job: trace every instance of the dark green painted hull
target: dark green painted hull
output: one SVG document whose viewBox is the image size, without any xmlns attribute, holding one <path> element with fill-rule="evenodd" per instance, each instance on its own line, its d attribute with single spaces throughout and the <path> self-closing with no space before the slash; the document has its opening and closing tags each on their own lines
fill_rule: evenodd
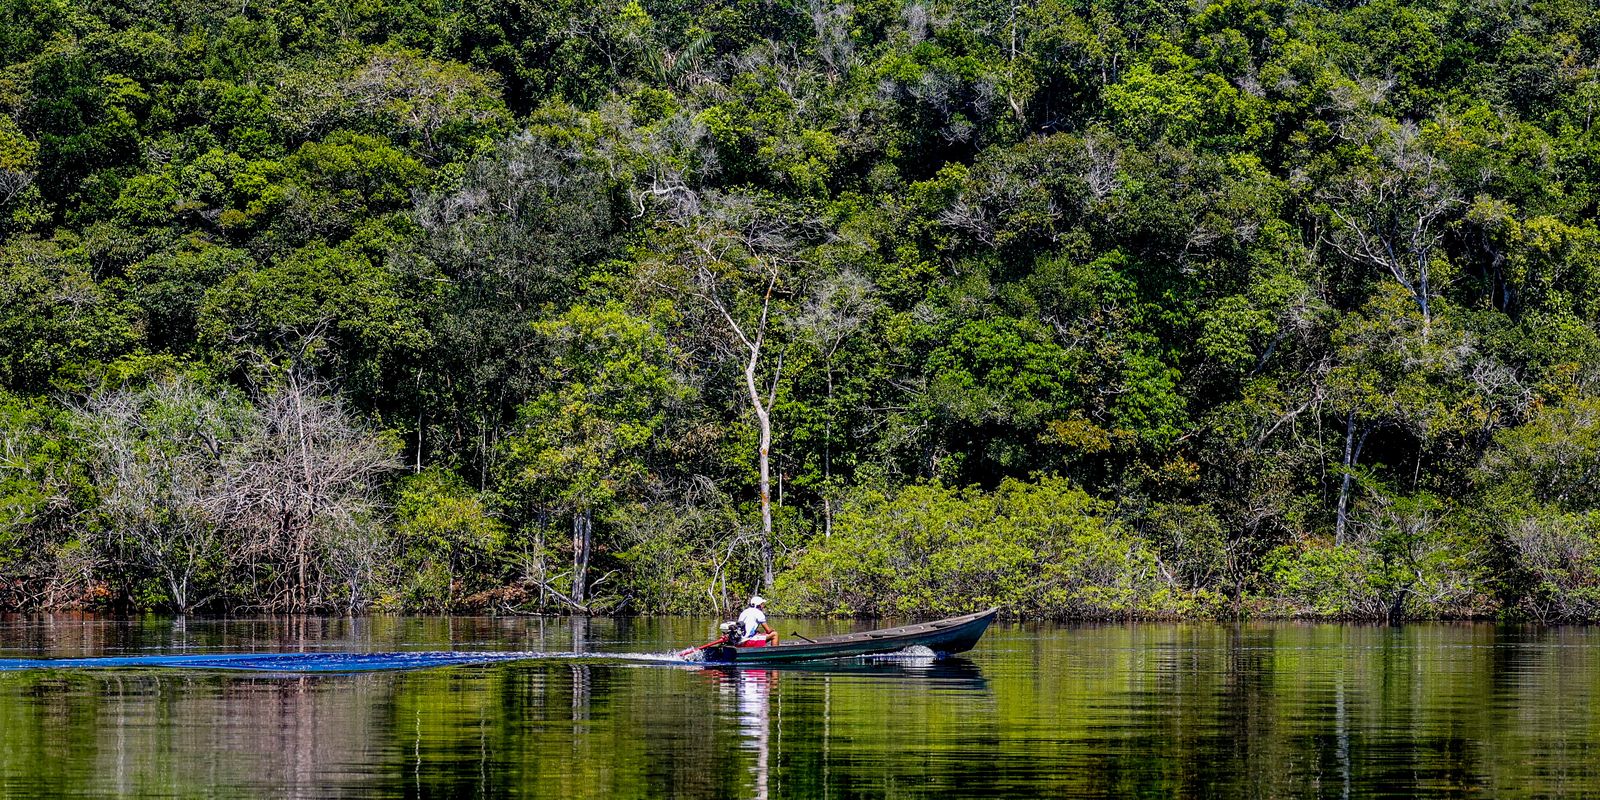
<svg viewBox="0 0 1600 800">
<path fill-rule="evenodd" d="M 897 652 L 910 647 L 921 646 L 943 655 L 964 652 L 973 648 L 998 613 L 997 607 L 982 612 L 930 622 L 866 632 L 825 637 L 809 642 L 802 640 L 787 641 L 777 646 L 749 648 L 720 646 L 706 650 L 707 662 L 730 664 L 764 664 L 847 658 Z"/>
</svg>

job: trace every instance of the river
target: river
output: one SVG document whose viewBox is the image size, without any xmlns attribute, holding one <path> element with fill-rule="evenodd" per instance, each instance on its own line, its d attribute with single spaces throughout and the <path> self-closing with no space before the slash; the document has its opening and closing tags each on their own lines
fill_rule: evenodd
<svg viewBox="0 0 1600 800">
<path fill-rule="evenodd" d="M 1431 624 L 1386 627 L 1288 623 L 1190 624 L 996 625 L 966 658 L 727 671 L 669 662 L 657 656 L 708 638 L 711 620 L 470 618 L 105 619 L 56 615 L 0 619 L 0 658 L 72 658 L 164 654 L 284 652 L 514 651 L 548 656 L 408 670 L 303 675 L 160 667 L 12 669 L 0 672 L 0 795 L 186 797 L 848 798 L 1600 796 L 1600 629 Z M 849 629 L 852 623 L 774 619 L 780 631 L 812 635 Z"/>
</svg>

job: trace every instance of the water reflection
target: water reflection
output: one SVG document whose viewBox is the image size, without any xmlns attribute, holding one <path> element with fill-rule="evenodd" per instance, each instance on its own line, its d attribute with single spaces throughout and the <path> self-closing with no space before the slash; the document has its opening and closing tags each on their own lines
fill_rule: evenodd
<svg viewBox="0 0 1600 800">
<path fill-rule="evenodd" d="M 1312 625 L 999 626 L 968 659 L 853 662 L 741 670 L 583 661 L 515 662 L 392 673 L 287 678 L 214 672 L 40 670 L 0 674 L 0 794 L 7 796 L 387 796 L 776 798 L 1126 796 L 1393 797 L 1417 795 L 1523 797 L 1600 796 L 1599 635 L 1589 628 L 1537 629 L 1471 625 L 1413 626 L 1399 629 Z M 586 628 L 549 620 L 144 620 L 114 624 L 88 618 L 0 620 L 0 656 L 72 656 L 203 651 L 577 650 L 604 653 L 671 650 L 703 633 L 701 621 L 589 621 Z"/>
<path fill-rule="evenodd" d="M 772 692 L 780 674 L 776 669 L 731 669 L 713 671 L 720 684 L 724 700 L 729 702 L 737 719 L 743 748 L 753 753 L 755 759 L 749 770 L 752 779 L 753 791 L 752 796 L 758 800 L 767 800 L 771 792 L 771 752 L 773 732 Z"/>
</svg>

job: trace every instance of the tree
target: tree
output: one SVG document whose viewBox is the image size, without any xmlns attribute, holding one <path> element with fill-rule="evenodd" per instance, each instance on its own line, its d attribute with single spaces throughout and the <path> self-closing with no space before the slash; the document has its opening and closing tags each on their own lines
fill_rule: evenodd
<svg viewBox="0 0 1600 800">
<path fill-rule="evenodd" d="M 43 241 L 29 235 L 11 239 L 0 252 L 0 295 L 7 299 L 0 311 L 0 386 L 24 392 L 43 392 L 66 373 L 96 362 L 108 361 L 130 350 L 137 336 L 128 318 L 128 309 L 95 280 L 79 251 L 71 247 L 72 242 Z"/>
<path fill-rule="evenodd" d="M 343 590 L 345 607 L 358 607 L 386 555 L 380 526 L 377 481 L 397 466 L 394 443 L 365 431 L 323 384 L 290 371 L 279 386 L 260 400 L 259 421 L 227 469 L 231 513 L 226 521 L 245 538 L 235 557 L 252 585 L 243 587 L 251 604 L 267 609 L 303 612 L 335 604 L 334 589 Z"/>
<path fill-rule="evenodd" d="M 1596 479 L 1600 474 L 1600 399 L 1576 394 L 1533 409 L 1525 423 L 1500 430 L 1474 470 L 1474 481 L 1486 524 L 1509 557 L 1504 567 L 1504 602 L 1516 612 L 1543 622 L 1592 618 L 1600 608 L 1600 535 L 1595 509 L 1600 500 Z"/>
<path fill-rule="evenodd" d="M 795 326 L 801 337 L 810 342 L 822 358 L 826 389 L 822 443 L 822 480 L 824 485 L 823 512 L 825 536 L 831 534 L 832 510 L 833 470 L 834 426 L 840 411 L 835 407 L 836 358 L 846 341 L 861 330 L 882 307 L 875 294 L 876 288 L 869 279 L 855 271 L 847 269 L 819 282 L 795 322 Z"/>
<path fill-rule="evenodd" d="M 553 109 L 544 113 L 540 126 L 506 139 L 467 165 L 457 184 L 419 198 L 415 213 L 424 235 L 407 271 L 415 282 L 432 288 L 422 308 L 434 337 L 418 372 L 420 410 L 434 423 L 440 454 L 463 459 L 463 469 L 475 474 L 479 490 L 487 487 L 502 432 L 514 422 L 518 406 L 538 389 L 538 365 L 526 357 L 540 346 L 531 324 L 549 307 L 568 306 L 595 263 L 611 255 L 616 245 L 619 199 L 606 162 L 590 149 L 588 119 Z"/>
<path fill-rule="evenodd" d="M 586 608 L 590 597 L 589 570 L 594 554 L 594 521 L 597 513 L 626 498 L 650 479 L 650 456 L 664 448 L 674 407 L 689 398 L 690 390 L 673 366 L 681 357 L 649 320 L 635 317 L 617 304 L 596 308 L 578 305 L 554 319 L 535 324 L 535 332 L 545 341 L 549 355 L 543 377 L 546 388 L 519 409 L 519 428 L 506 442 L 506 464 L 511 484 L 536 502 L 555 505 L 572 518 L 572 571 L 567 601 L 578 609 Z"/>
<path fill-rule="evenodd" d="M 1110 507 L 1059 477 L 1029 482 L 1006 480 L 993 493 L 931 485 L 911 485 L 892 493 L 864 491 L 846 504 L 839 517 L 835 535 L 813 547 L 779 585 L 788 606 L 809 612 L 884 615 L 913 613 L 924 609 L 937 613 L 958 613 L 994 605 L 1057 618 L 1111 615 L 1128 617 L 1164 613 L 1181 600 L 1162 576 L 1154 552 L 1110 515 Z"/>
<path fill-rule="evenodd" d="M 1332 222 L 1327 242 L 1349 262 L 1385 273 L 1411 295 L 1422 316 L 1424 338 L 1433 319 L 1433 298 L 1438 289 L 1435 272 L 1440 259 L 1440 247 L 1452 216 L 1465 206 L 1453 186 L 1449 183 L 1446 165 L 1427 149 L 1415 125 L 1397 125 L 1375 144 L 1372 158 L 1332 183 L 1318 194 Z"/>
<path fill-rule="evenodd" d="M 184 239 L 174 246 L 135 263 L 129 269 L 130 294 L 148 348 L 158 352 L 190 353 L 197 344 L 199 316 L 208 292 L 219 287 L 239 273 L 254 270 L 257 265 L 249 255 L 239 249 L 215 245 L 199 237 Z"/>
<path fill-rule="evenodd" d="M 256 424 L 255 409 L 234 391 L 206 386 L 181 376 L 157 381 L 140 389 L 124 388 L 98 392 L 74 410 L 73 428 L 91 454 L 89 478 L 97 490 L 97 546 L 109 563 L 138 568 L 139 572 L 125 577 L 124 592 L 139 592 L 138 580 L 145 574 L 158 578 L 173 609 L 186 614 L 216 599 L 226 588 L 223 581 L 227 559 L 235 543 L 229 525 L 235 512 L 229 474 L 247 433 Z"/>
<path fill-rule="evenodd" d="M 429 606 L 442 613 L 450 613 L 456 606 L 459 583 L 480 583 L 494 574 L 494 564 L 502 557 L 507 535 L 505 524 L 493 514 L 481 496 L 471 490 L 460 477 L 447 469 L 431 467 L 405 479 L 396 504 L 396 533 L 402 552 L 401 559 L 409 575 L 414 596 L 407 598 L 408 603 Z"/>
<path fill-rule="evenodd" d="M 1349 538 L 1345 543 L 1304 542 L 1280 548 L 1264 567 L 1282 597 L 1293 604 L 1290 613 L 1311 613 L 1330 617 L 1400 622 L 1407 618 L 1482 614 L 1490 598 L 1485 576 L 1487 540 L 1472 529 L 1451 523 L 1449 505 L 1428 493 L 1397 497 L 1375 494 L 1361 504 Z"/>
<path fill-rule="evenodd" d="M 506 129 L 507 115 L 493 78 L 459 63 L 435 61 L 414 50 L 382 47 L 341 54 L 330 62 L 317 62 L 303 71 L 294 71 L 280 79 L 273 102 L 274 119 L 293 139 L 315 139 L 340 128 L 360 130 L 403 143 L 427 163 L 434 164 L 466 157 Z"/>
<path fill-rule="evenodd" d="M 53 607 L 87 594 L 90 571 L 98 560 L 83 543 L 82 530 L 74 524 L 92 496 L 83 473 L 86 460 L 79 451 L 60 407 L 42 399 L 28 400 L 0 389 L 0 605 L 11 608 Z"/>
<path fill-rule="evenodd" d="M 247 375 L 266 365 L 279 364 L 302 369 L 320 367 L 326 377 L 337 377 L 345 389 L 366 402 L 376 402 L 387 382 L 400 379 L 401 369 L 429 344 L 429 333 L 419 317 L 419 309 L 405 297 L 400 277 L 394 270 L 351 247 L 336 248 L 317 242 L 255 269 L 241 269 L 207 292 L 197 322 L 200 343 L 219 370 Z"/>
<path fill-rule="evenodd" d="M 1371 434 L 1386 429 L 1415 441 L 1409 477 L 1411 492 L 1418 492 L 1424 458 L 1434 444 L 1450 440 L 1478 448 L 1528 398 L 1516 375 L 1479 349 L 1471 336 L 1456 325 L 1452 316 L 1435 317 L 1431 335 L 1429 321 L 1399 286 L 1380 291 L 1359 313 L 1346 315 L 1332 339 L 1338 347 L 1337 361 L 1328 374 L 1328 402 L 1343 424 L 1343 453 L 1335 528 L 1335 541 L 1343 544 L 1350 493 L 1359 474 L 1358 464 Z"/>
<path fill-rule="evenodd" d="M 258 160 L 245 165 L 233 179 L 232 201 L 237 207 L 222 213 L 217 220 L 224 229 L 235 233 L 258 233 L 256 249 L 280 255 L 297 247 L 315 247 L 350 242 L 359 247 L 381 248 L 407 224 L 397 216 L 411 207 L 413 196 L 425 186 L 430 176 L 428 167 L 382 138 L 338 129 L 321 140 L 304 143 L 282 161 Z"/>
<path fill-rule="evenodd" d="M 43 221 L 42 199 L 37 185 L 39 145 L 26 137 L 9 116 L 0 116 L 0 216 L 0 231 L 10 231 Z"/>
<path fill-rule="evenodd" d="M 686 291 L 702 303 L 719 349 L 742 364 L 743 393 L 756 420 L 759 499 L 762 522 L 761 556 L 763 565 L 763 587 L 771 588 L 774 578 L 771 472 L 772 424 L 771 410 L 783 375 L 783 350 L 768 338 L 778 324 L 777 315 L 784 312 L 785 279 L 795 280 L 794 270 L 803 263 L 795 254 L 804 225 L 763 207 L 757 198 L 744 195 L 706 197 L 701 212 L 685 219 L 683 226 L 672 231 L 670 242 L 675 267 L 683 271 L 660 282 L 662 289 Z"/>
<path fill-rule="evenodd" d="M 1029 609 L 1232 609 L 1385 617 L 1399 591 L 1404 614 L 1512 613 L 1555 619 L 1592 614 L 1582 588 L 1594 576 L 1583 402 L 1600 392 L 1600 55 L 1596 13 L 1582 3 L 1478 3 L 1026 0 L 835 2 L 567 0 L 179 3 L 0 0 L 0 392 L 0 603 L 9 608 L 96 602 L 171 607 L 187 542 L 234 541 L 241 558 L 196 560 L 185 603 L 233 610 L 561 603 L 568 609 L 693 609 L 872 550 L 829 549 L 843 504 L 872 492 L 947 504 L 908 488 L 921 479 L 979 488 L 952 506 L 995 511 L 1008 485 L 1061 474 L 1095 501 L 1115 502 L 1115 535 L 1086 539 L 1083 553 L 1038 543 L 1032 568 L 1072 586 Z M 155 385 L 177 374 L 256 409 L 224 460 L 225 487 L 187 484 L 188 427 L 159 442 L 141 431 Z M 132 441 L 119 462 L 68 430 L 84 405 L 123 391 L 135 398 L 100 441 Z M 1452 551 L 1488 558 L 1499 608 L 1407 573 L 1444 574 Z M 952 564 L 1013 553 L 988 539 L 1034 536 L 1021 525 L 950 547 Z M 150 547 L 101 547 L 116 517 Z M 1131 605 L 1089 599 L 1100 579 L 1145 599 Z M 215 490 L 222 518 L 178 513 Z M 412 476 L 386 479 L 398 441 Z M 996 584 L 952 569 L 975 594 Z"/>
</svg>

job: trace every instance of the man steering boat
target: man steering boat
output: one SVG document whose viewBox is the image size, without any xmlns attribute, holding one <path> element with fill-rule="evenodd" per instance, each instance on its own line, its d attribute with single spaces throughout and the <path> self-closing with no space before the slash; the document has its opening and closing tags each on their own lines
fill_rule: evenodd
<svg viewBox="0 0 1600 800">
<path fill-rule="evenodd" d="M 763 645 L 778 645 L 778 635 L 769 625 L 764 610 L 766 600 L 758 595 L 750 597 L 748 605 L 738 617 L 736 630 L 737 638 L 736 644 L 743 646 L 761 646 L 754 643 L 759 639 Z"/>
</svg>

